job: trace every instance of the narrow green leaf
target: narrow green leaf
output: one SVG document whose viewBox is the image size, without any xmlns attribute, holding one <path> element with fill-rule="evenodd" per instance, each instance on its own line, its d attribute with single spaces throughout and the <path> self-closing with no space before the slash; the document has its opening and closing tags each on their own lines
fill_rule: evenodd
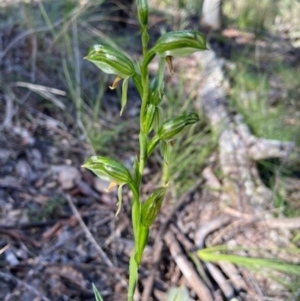
<svg viewBox="0 0 300 301">
<path fill-rule="evenodd" d="M 145 116 L 143 122 L 143 131 L 146 135 L 147 134 L 151 131 L 153 122 L 156 112 L 157 109 L 156 106 L 150 103 L 151 104 L 148 104 L 146 109 Z"/>
<path fill-rule="evenodd" d="M 103 300 L 99 292 L 94 284 L 92 284 L 93 292 L 94 292 L 96 301 L 103 301 Z"/>
<path fill-rule="evenodd" d="M 162 140 L 161 142 L 160 140 L 160 149 L 161 155 L 168 166 L 169 162 L 170 164 L 171 154 L 171 147 L 169 143 L 172 143 L 170 142 L 166 143 L 168 142 Z"/>
<path fill-rule="evenodd" d="M 296 275 L 300 276 L 300 267 L 296 265 L 287 263 L 277 260 L 258 258 L 245 257 L 236 255 L 220 254 L 208 252 L 203 250 L 203 253 L 200 249 L 197 253 L 200 259 L 204 261 L 218 262 L 222 261 L 226 262 L 230 262 L 237 265 L 243 266 L 250 269 L 255 269 L 255 270 L 263 268 L 276 270 L 284 273 Z"/>
<path fill-rule="evenodd" d="M 149 227 L 141 224 L 139 228 L 138 240 L 136 248 L 135 258 L 138 265 L 139 265 L 142 259 L 143 252 L 147 243 L 149 234 Z"/>
<path fill-rule="evenodd" d="M 159 141 L 159 139 L 158 135 L 155 135 L 150 141 L 148 144 L 147 151 L 147 157 L 149 157 L 154 150 L 157 145 Z"/>
<path fill-rule="evenodd" d="M 122 89 L 121 106 L 120 116 L 121 115 L 122 115 L 124 109 L 127 103 L 127 98 L 128 88 L 128 84 L 129 78 L 126 78 L 123 80 Z"/>
<path fill-rule="evenodd" d="M 131 211 L 133 231 L 135 244 L 137 244 L 139 231 L 140 222 L 141 214 L 141 202 L 135 197 L 134 197 Z"/>
<path fill-rule="evenodd" d="M 139 178 L 139 162 L 137 157 L 135 157 L 134 164 L 133 163 L 134 177 L 134 181 L 136 182 Z"/>
<path fill-rule="evenodd" d="M 163 112 L 163 108 L 162 110 L 161 106 L 158 106 L 157 105 L 156 110 L 153 122 L 153 127 L 155 132 L 159 132 L 158 131 L 161 127 L 163 123 L 164 114 Z"/>
<path fill-rule="evenodd" d="M 130 258 L 129 267 L 129 280 L 128 295 L 128 301 L 133 301 L 133 298 L 136 286 L 138 279 L 138 266 L 134 257 L 134 253 Z"/>
</svg>

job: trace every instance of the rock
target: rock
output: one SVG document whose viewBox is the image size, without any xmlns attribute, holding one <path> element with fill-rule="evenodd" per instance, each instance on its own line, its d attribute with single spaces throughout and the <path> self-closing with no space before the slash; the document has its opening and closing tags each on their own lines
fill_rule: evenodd
<svg viewBox="0 0 300 301">
<path fill-rule="evenodd" d="M 96 190 L 101 193 L 106 193 L 106 189 L 108 188 L 109 184 L 110 183 L 97 177 L 95 177 L 94 180 L 94 186 L 95 190 Z"/>
<path fill-rule="evenodd" d="M 76 168 L 72 166 L 62 166 L 61 170 L 58 173 L 58 181 L 60 185 L 63 190 L 68 190 L 74 187 L 76 183 L 80 180 L 81 176 L 80 173 L 77 168 Z"/>
</svg>

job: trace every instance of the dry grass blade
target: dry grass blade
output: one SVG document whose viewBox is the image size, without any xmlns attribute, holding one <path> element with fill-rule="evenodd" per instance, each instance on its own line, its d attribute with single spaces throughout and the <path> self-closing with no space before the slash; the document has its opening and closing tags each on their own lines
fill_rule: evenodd
<svg viewBox="0 0 300 301">
<path fill-rule="evenodd" d="M 43 86 L 29 83 L 21 82 L 16 82 L 14 86 L 27 88 L 36 93 L 49 100 L 55 105 L 61 109 L 64 110 L 66 109 L 65 105 L 55 96 L 53 94 L 64 96 L 66 95 L 66 92 L 64 91 L 53 88 Z"/>
<path fill-rule="evenodd" d="M 19 87 L 24 87 L 29 89 L 33 91 L 38 91 L 50 93 L 63 96 L 66 96 L 66 92 L 55 88 L 52 88 L 40 85 L 23 82 L 18 81 L 13 85 Z"/>
<path fill-rule="evenodd" d="M 9 244 L 5 246 L 1 249 L 0 250 L 0 255 L 4 253 L 10 246 Z"/>
</svg>

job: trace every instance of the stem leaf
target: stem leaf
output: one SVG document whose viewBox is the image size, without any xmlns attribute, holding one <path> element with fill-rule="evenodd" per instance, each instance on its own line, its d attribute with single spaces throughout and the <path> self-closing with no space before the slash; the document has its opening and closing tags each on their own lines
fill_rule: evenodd
<svg viewBox="0 0 300 301">
<path fill-rule="evenodd" d="M 96 301 L 103 301 L 103 300 L 99 292 L 94 284 L 92 284 L 93 291 L 96 299 Z"/>
<path fill-rule="evenodd" d="M 124 109 L 127 103 L 127 99 L 128 87 L 128 82 L 129 78 L 126 78 L 123 80 L 122 89 L 121 106 L 120 116 L 121 115 L 122 115 Z"/>
</svg>

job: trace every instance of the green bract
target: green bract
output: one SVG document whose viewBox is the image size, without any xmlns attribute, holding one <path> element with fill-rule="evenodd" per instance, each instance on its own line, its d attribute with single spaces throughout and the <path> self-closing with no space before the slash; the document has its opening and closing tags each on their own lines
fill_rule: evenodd
<svg viewBox="0 0 300 301">
<path fill-rule="evenodd" d="M 171 56 L 176 57 L 180 57 L 187 56 L 199 50 L 207 50 L 206 41 L 204 35 L 197 31 L 193 30 L 186 30 L 184 31 L 177 31 L 169 32 L 161 36 L 156 43 L 154 47 L 150 50 L 158 54 L 163 57 Z"/>
<path fill-rule="evenodd" d="M 151 140 L 148 145 L 147 152 L 147 156 L 149 156 L 157 145 L 160 140 L 165 141 L 170 141 L 175 139 L 183 134 L 183 130 L 184 130 L 188 129 L 191 125 L 199 121 L 199 117 L 198 114 L 194 113 L 187 113 L 177 117 L 166 120 L 159 129 L 157 133 Z"/>
<path fill-rule="evenodd" d="M 148 22 L 148 1 L 146 0 L 136 0 L 137 10 L 138 14 L 138 18 L 142 26 L 146 26 Z"/>
<path fill-rule="evenodd" d="M 166 140 L 164 141 L 172 140 L 178 137 L 181 133 L 183 129 L 199 121 L 199 117 L 198 114 L 194 113 L 187 113 L 180 116 L 166 120 L 162 125 L 157 134 L 157 135 L 160 140 Z"/>
<path fill-rule="evenodd" d="M 186 127 L 195 123 L 200 120 L 198 114 L 194 113 L 187 113 L 177 117 L 166 120 L 162 125 L 157 134 L 160 140 L 166 140 L 164 141 L 172 140 L 176 138 L 180 135 L 182 130 Z"/>
<path fill-rule="evenodd" d="M 127 78 L 133 76 L 135 73 L 135 69 L 133 64 L 131 60 L 126 56 L 122 53 L 109 46 L 99 45 L 95 45 L 90 48 L 87 56 L 84 58 L 92 62 L 100 69 L 104 72 L 108 74 L 114 74 L 122 78 Z"/>
<path fill-rule="evenodd" d="M 131 182 L 132 178 L 130 173 L 127 168 L 120 163 L 112 159 L 100 156 L 93 156 L 88 159 L 87 160 L 82 167 L 89 169 L 94 172 L 97 176 L 105 180 L 116 182 L 118 184 L 126 184 Z"/>
<path fill-rule="evenodd" d="M 160 80 L 159 76 L 156 76 L 153 80 L 151 84 L 150 96 L 149 101 L 152 104 L 157 105 L 162 101 L 164 94 L 163 88 L 164 84 L 162 80 L 160 83 Z M 164 68 L 164 67 L 165 66 L 161 67 Z"/>
<path fill-rule="evenodd" d="M 167 187 L 161 187 L 157 189 L 153 191 L 153 192 L 142 206 L 141 221 L 142 224 L 146 227 L 150 227 L 153 223 L 160 210 L 166 193 Z"/>
<path fill-rule="evenodd" d="M 151 131 L 154 118 L 156 113 L 157 107 L 154 105 L 150 103 L 151 104 L 148 104 L 146 109 L 145 116 L 143 120 L 143 128 L 142 128 L 144 133 L 147 134 Z"/>
</svg>

